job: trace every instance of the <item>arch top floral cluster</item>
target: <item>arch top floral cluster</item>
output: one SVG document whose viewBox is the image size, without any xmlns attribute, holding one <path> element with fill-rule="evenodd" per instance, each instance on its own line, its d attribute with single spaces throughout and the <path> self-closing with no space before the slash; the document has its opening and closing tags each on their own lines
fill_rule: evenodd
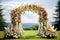
<svg viewBox="0 0 60 40">
<path fill-rule="evenodd" d="M 47 20 L 47 13 L 44 8 L 41 7 L 37 5 L 31 4 L 27 5 L 24 5 L 17 8 L 13 10 L 12 9 L 11 15 L 12 21 L 16 19 L 17 16 L 18 20 L 16 21 L 20 22 L 21 21 L 17 21 L 21 19 L 20 16 L 22 13 L 22 12 L 27 11 L 33 11 L 37 13 L 38 13 L 39 17 L 40 15 L 39 20 L 41 23 L 42 19 L 45 20 Z M 43 16 L 43 17 L 42 18 L 42 16 Z"/>
</svg>

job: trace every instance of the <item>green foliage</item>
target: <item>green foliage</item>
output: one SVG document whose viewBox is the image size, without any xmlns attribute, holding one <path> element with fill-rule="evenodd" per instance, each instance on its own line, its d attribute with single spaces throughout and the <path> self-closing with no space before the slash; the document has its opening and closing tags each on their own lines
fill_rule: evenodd
<svg viewBox="0 0 60 40">
<path fill-rule="evenodd" d="M 3 12 L 2 5 L 0 5 L 0 30 L 4 30 L 5 24 L 4 26 L 5 21 L 4 23 L 5 19 L 4 21 L 3 17 L 5 15 L 1 14 L 3 13 L 2 10 Z"/>
<path fill-rule="evenodd" d="M 26 30 L 38 30 L 38 26 L 30 26 L 32 27 L 24 28 L 22 29 Z"/>
<path fill-rule="evenodd" d="M 60 0 L 57 2 L 57 4 L 56 8 L 58 8 L 54 11 L 56 11 L 56 14 L 53 14 L 57 16 L 55 17 L 53 17 L 57 20 L 54 22 L 58 24 L 55 24 L 55 28 L 59 28 L 57 29 L 60 30 Z"/>
</svg>

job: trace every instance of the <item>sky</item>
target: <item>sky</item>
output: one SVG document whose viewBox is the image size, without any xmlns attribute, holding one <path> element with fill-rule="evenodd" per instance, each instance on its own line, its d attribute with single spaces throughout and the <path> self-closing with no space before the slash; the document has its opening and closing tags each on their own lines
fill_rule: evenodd
<svg viewBox="0 0 60 40">
<path fill-rule="evenodd" d="M 4 19 L 6 19 L 6 22 L 11 22 L 10 12 L 14 9 L 20 6 L 26 4 L 30 4 L 28 3 L 33 4 L 38 4 L 44 8 L 45 8 L 46 12 L 47 10 L 48 16 L 48 20 L 49 18 L 48 22 L 54 22 L 56 20 L 52 17 L 54 17 L 53 13 L 57 13 L 55 11 L 57 3 L 58 0 L 0 0 L 0 6 L 1 4 L 3 9 L 4 7 L 3 14 L 5 14 Z M 29 11 L 25 11 L 25 13 L 21 15 L 22 21 L 22 23 L 38 23 L 38 17 L 39 17 L 37 13 L 34 13 L 30 11 L 28 12 Z"/>
</svg>

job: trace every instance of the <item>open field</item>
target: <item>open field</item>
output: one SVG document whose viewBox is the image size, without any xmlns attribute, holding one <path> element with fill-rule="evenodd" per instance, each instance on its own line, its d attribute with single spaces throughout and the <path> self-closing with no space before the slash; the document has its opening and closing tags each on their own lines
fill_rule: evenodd
<svg viewBox="0 0 60 40">
<path fill-rule="evenodd" d="M 35 30 L 31 30 L 27 31 L 24 31 L 24 33 L 20 39 L 10 39 L 13 40 L 60 40 L 60 31 L 57 31 L 57 38 L 41 38 L 41 37 L 36 35 L 37 33 L 37 31 Z M 3 33 L 4 35 L 3 31 L 0 31 L 0 39 L 5 40 L 10 40 L 8 39 L 1 39 L 4 37 Z"/>
</svg>

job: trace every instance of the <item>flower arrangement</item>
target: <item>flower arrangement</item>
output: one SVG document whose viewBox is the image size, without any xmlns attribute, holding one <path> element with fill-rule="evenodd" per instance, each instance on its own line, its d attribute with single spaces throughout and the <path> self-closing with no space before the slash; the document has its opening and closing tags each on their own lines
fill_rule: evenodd
<svg viewBox="0 0 60 40">
<path fill-rule="evenodd" d="M 48 23 L 47 27 L 44 27 L 44 32 L 45 36 L 43 37 L 56 37 L 56 32 L 57 28 L 55 29 L 54 30 L 54 26 L 53 26 L 49 24 Z"/>
<path fill-rule="evenodd" d="M 19 30 L 18 28 L 18 30 L 14 30 L 13 26 L 11 25 L 13 24 L 9 24 L 7 28 L 5 26 L 5 34 L 4 38 L 19 38 L 21 36 L 17 34 Z"/>
<path fill-rule="evenodd" d="M 37 6 L 33 4 L 34 5 L 27 5 L 19 7 L 14 10 L 12 10 L 11 15 L 11 21 L 12 19 L 11 23 L 13 24 L 9 24 L 7 28 L 5 28 L 5 37 L 9 37 L 10 39 L 10 37 L 14 38 L 18 38 L 22 35 L 20 35 L 22 32 L 21 33 L 22 29 L 21 31 L 22 27 L 19 29 L 19 23 L 21 23 L 21 16 L 22 12 L 27 11 L 25 10 L 30 11 L 28 10 L 32 11 L 36 11 L 38 13 L 39 17 L 39 24 L 40 22 L 45 24 L 40 24 L 45 26 L 42 27 L 43 26 L 39 26 L 42 28 L 37 29 L 40 30 L 39 32 L 40 33 L 41 32 L 41 37 L 49 37 L 47 36 L 51 37 L 55 37 L 56 35 L 56 29 L 54 29 L 54 26 L 49 25 L 51 24 L 47 24 L 47 19 L 48 21 L 47 17 L 47 13 L 44 8 L 43 8 L 39 6 Z M 42 30 L 39 29 L 44 29 Z M 21 27 L 21 24 L 20 25 Z M 19 35 L 19 33 L 20 33 L 20 34 Z"/>
</svg>

